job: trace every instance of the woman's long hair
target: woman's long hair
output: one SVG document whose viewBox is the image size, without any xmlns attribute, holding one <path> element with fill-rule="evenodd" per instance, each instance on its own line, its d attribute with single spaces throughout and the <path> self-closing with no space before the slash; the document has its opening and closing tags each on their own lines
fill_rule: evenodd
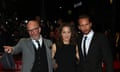
<svg viewBox="0 0 120 72">
<path fill-rule="evenodd" d="M 62 29 L 65 27 L 69 27 L 71 32 L 71 36 L 69 44 L 72 45 L 76 45 L 76 41 L 77 35 L 73 26 L 72 27 L 70 23 L 63 23 L 60 27 L 58 33 L 59 31 L 58 36 L 58 40 L 56 41 L 57 45 L 62 46 L 63 44 L 63 39 L 61 33 L 62 33 Z"/>
</svg>

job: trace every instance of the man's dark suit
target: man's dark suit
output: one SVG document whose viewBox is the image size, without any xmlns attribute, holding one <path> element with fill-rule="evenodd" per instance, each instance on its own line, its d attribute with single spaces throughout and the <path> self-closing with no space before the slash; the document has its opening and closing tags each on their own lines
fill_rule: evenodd
<svg viewBox="0 0 120 72">
<path fill-rule="evenodd" d="M 106 72 L 113 72 L 112 62 L 113 64 L 112 60 L 112 56 L 110 48 L 106 37 L 102 34 L 98 33 L 94 33 L 93 37 L 91 41 L 88 53 L 86 59 L 84 59 L 83 54 L 81 48 L 82 37 L 83 36 L 79 37 L 78 42 L 78 46 L 80 58 L 80 62 L 78 66 L 78 72 L 102 72 L 102 62 L 103 60 L 106 65 Z"/>
</svg>

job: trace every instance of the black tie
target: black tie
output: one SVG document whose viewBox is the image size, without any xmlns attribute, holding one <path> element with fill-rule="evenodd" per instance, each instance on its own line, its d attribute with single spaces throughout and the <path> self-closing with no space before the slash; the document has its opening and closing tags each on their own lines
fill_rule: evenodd
<svg viewBox="0 0 120 72">
<path fill-rule="evenodd" d="M 83 52 L 85 59 L 86 57 L 86 42 L 87 36 L 85 36 L 84 38 L 83 47 L 83 51 L 85 52 Z"/>
<path fill-rule="evenodd" d="M 38 44 L 38 48 L 40 48 L 40 44 L 38 40 L 36 40 L 37 44 Z"/>
</svg>

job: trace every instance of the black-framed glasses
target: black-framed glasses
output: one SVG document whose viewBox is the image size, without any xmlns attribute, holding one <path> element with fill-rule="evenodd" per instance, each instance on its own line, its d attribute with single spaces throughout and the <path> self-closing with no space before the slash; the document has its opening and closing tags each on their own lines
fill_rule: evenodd
<svg viewBox="0 0 120 72">
<path fill-rule="evenodd" d="M 29 32 L 32 32 L 38 30 L 40 28 L 38 27 L 30 30 L 26 30 Z"/>
</svg>

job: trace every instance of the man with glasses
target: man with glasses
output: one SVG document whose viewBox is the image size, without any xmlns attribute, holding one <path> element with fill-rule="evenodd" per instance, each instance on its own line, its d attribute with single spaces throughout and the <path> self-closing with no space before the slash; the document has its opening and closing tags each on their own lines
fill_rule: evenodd
<svg viewBox="0 0 120 72">
<path fill-rule="evenodd" d="M 52 67 L 52 59 L 50 47 L 51 47 L 52 43 L 51 41 L 44 38 L 42 36 L 40 33 L 41 33 L 41 28 L 39 24 L 36 20 L 30 20 L 27 24 L 27 30 L 30 37 L 31 38 L 25 38 L 20 40 L 17 45 L 13 47 L 9 46 L 4 46 L 6 52 L 8 53 L 17 54 L 21 52 L 22 52 L 22 64 L 23 62 L 22 68 L 22 72 L 53 72 L 52 69 L 53 65 Z"/>
</svg>

